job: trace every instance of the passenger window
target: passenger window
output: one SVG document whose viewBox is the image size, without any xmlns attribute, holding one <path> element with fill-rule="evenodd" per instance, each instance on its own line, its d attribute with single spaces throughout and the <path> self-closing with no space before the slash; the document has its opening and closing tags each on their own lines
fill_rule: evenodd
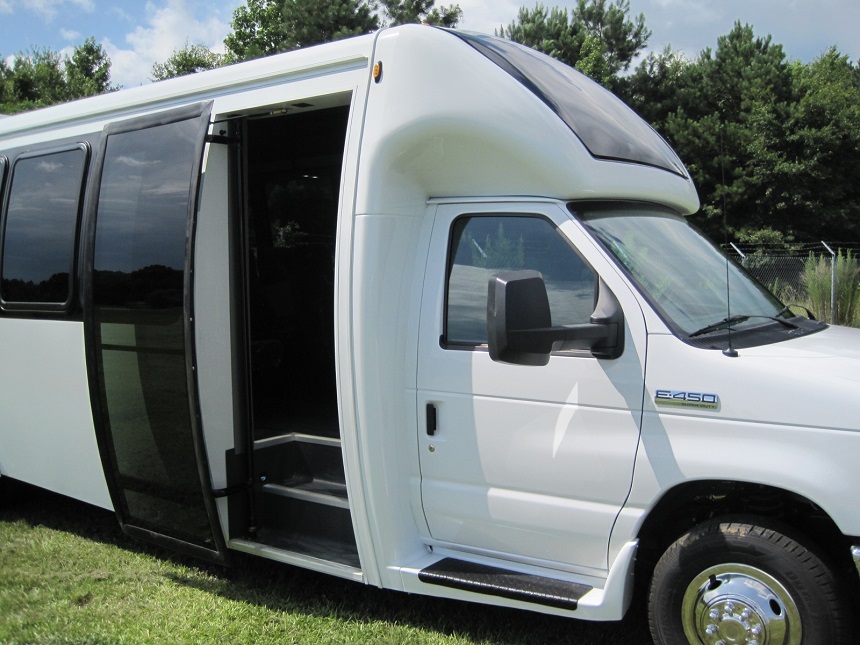
<svg viewBox="0 0 860 645">
<path fill-rule="evenodd" d="M 14 163 L 3 226 L 2 261 L 0 268 L 0 295 L 4 309 L 62 310 L 68 307 L 72 298 L 72 285 L 79 218 L 88 150 L 85 143 L 72 148 L 19 157 Z"/>
<path fill-rule="evenodd" d="M 488 281 L 494 275 L 503 271 L 525 269 L 537 270 L 542 274 L 547 287 L 553 325 L 588 323 L 595 306 L 596 278 L 593 271 L 548 220 L 536 216 L 478 215 L 459 218 L 453 224 L 446 293 L 445 344 L 474 346 L 487 343 L 486 316 Z"/>
</svg>

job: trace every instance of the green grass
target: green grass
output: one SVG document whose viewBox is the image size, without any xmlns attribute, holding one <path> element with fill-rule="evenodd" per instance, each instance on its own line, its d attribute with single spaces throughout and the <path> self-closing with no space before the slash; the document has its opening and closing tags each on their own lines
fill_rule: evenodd
<svg viewBox="0 0 860 645">
<path fill-rule="evenodd" d="M 214 567 L 131 540 L 122 534 L 112 513 L 4 479 L 0 484 L 0 643 L 11 645 L 22 643 L 127 644 L 152 643 L 295 643 L 488 644 L 532 645 L 542 643 L 601 644 L 606 643 L 649 644 L 644 617 L 638 611 L 621 623 L 593 623 L 381 590 L 238 553 L 231 568 Z"/>
</svg>

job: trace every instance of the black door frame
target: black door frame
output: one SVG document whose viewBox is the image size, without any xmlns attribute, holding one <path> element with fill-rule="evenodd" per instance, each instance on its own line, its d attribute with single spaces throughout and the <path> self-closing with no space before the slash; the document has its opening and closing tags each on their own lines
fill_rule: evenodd
<svg viewBox="0 0 860 645">
<path fill-rule="evenodd" d="M 87 195 L 86 228 L 82 266 L 82 288 L 87 358 L 91 401 L 96 435 L 107 484 L 118 519 L 125 533 L 136 538 L 217 563 L 226 563 L 227 551 L 213 491 L 201 420 L 197 385 L 194 323 L 193 264 L 197 208 L 203 156 L 211 118 L 212 100 L 111 124 L 104 128 Z M 187 384 L 190 430 L 200 487 L 200 497 L 193 490 L 195 503 L 200 503 L 208 519 L 210 537 L 201 544 L 186 540 L 175 526 L 143 526 L 131 517 L 120 477 L 106 398 L 100 334 L 97 325 L 94 296 L 95 261 L 98 206 L 108 143 L 112 136 L 177 123 L 182 121 L 193 121 L 196 128 L 196 139 L 192 142 L 193 148 L 185 228 L 185 257 L 182 298 L 185 372 Z"/>
</svg>

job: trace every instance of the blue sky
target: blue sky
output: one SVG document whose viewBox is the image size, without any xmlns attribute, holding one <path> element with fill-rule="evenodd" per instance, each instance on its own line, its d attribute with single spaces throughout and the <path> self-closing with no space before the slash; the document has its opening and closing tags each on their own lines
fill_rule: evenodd
<svg viewBox="0 0 860 645">
<path fill-rule="evenodd" d="M 223 38 L 229 32 L 232 13 L 243 0 L 150 0 L 146 2 L 105 2 L 101 0 L 0 0 L 0 55 L 6 57 L 36 47 L 48 47 L 56 51 L 68 51 L 91 35 L 105 48 L 112 60 L 112 81 L 125 87 L 148 83 L 153 63 L 162 62 L 176 49 L 182 48 L 186 42 L 203 44 L 217 51 L 223 50 Z M 860 0 L 630 0 L 632 14 L 644 13 L 652 34 L 648 49 L 661 50 L 668 44 L 692 57 L 706 47 L 715 48 L 717 37 L 728 32 L 736 20 L 751 24 L 759 36 L 772 35 L 775 42 L 782 44 L 788 57 L 809 62 L 832 44 L 856 62 L 860 57 Z M 461 28 L 490 33 L 514 19 L 520 6 L 535 7 L 535 0 L 437 0 L 438 5 L 459 4 L 465 13 Z M 545 6 L 574 6 L 575 0 L 544 0 Z"/>
</svg>

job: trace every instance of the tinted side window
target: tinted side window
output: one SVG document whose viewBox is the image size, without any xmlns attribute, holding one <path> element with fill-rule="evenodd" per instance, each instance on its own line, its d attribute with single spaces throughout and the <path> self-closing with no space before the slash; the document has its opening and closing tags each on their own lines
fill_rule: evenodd
<svg viewBox="0 0 860 645">
<path fill-rule="evenodd" d="M 541 272 L 547 287 L 553 325 L 568 325 L 588 322 L 595 305 L 596 275 L 549 221 L 537 216 L 478 216 L 460 217 L 452 227 L 446 296 L 445 339 L 447 343 L 475 345 L 487 343 L 486 316 L 488 281 L 493 275 L 506 270 L 533 269 Z"/>
<path fill-rule="evenodd" d="M 560 117 L 584 144 L 591 154 L 597 158 L 623 160 L 658 167 L 686 177 L 686 171 L 675 153 L 663 139 L 631 109 L 606 89 L 583 74 L 551 57 L 508 40 L 479 34 L 452 31 L 515 78 L 532 92 Z"/>
<path fill-rule="evenodd" d="M 129 523 L 204 546 L 211 535 L 198 473 L 190 415 L 184 311 L 184 290 L 189 229 L 202 144 L 201 118 L 189 118 L 139 129 L 106 133 L 98 198 L 96 206 L 92 296 L 97 350 L 97 369 L 101 379 L 101 405 L 110 436 L 114 475 L 120 490 L 124 514 Z"/>
<path fill-rule="evenodd" d="M 11 173 L 9 195 L 3 222 L 2 265 L 0 269 L 0 296 L 5 309 L 63 310 L 70 305 L 72 298 L 72 285 L 79 218 L 88 151 L 84 143 L 75 147 L 19 157 L 15 162 Z"/>
</svg>

